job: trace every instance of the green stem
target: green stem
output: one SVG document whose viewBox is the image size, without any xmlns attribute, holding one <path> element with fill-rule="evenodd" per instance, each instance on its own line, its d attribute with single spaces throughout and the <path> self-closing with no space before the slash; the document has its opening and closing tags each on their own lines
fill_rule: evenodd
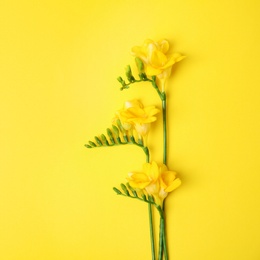
<svg viewBox="0 0 260 260">
<path fill-rule="evenodd" d="M 168 254 L 166 240 L 165 224 L 165 219 L 163 218 L 161 218 L 160 221 L 161 226 L 160 227 L 162 231 L 162 239 L 163 243 L 164 255 L 164 259 L 167 260 L 168 260 Z"/>
<path fill-rule="evenodd" d="M 162 102 L 162 106 L 163 124 L 163 163 L 166 164 L 167 164 L 167 130 L 166 105 L 166 93 L 163 91 L 162 93 L 156 83 L 156 77 L 154 76 L 153 75 L 152 80 L 148 80 L 152 83 L 152 85 L 157 92 Z"/>
<path fill-rule="evenodd" d="M 163 124 L 163 162 L 166 166 L 167 162 L 167 120 L 166 115 L 167 117 L 166 110 L 166 97 L 165 92 L 163 92 L 162 104 Z"/>
<path fill-rule="evenodd" d="M 152 206 L 149 202 L 148 205 L 149 218 L 150 230 L 150 238 L 151 246 L 152 260 L 155 260 L 155 250 L 154 237 L 153 222 L 152 207 Z"/>
<path fill-rule="evenodd" d="M 158 260 L 162 260 L 163 252 L 163 234 L 162 223 L 161 219 L 163 218 L 160 218 L 160 226 L 159 241 L 159 251 Z"/>
<path fill-rule="evenodd" d="M 155 260 L 155 247 L 154 238 L 153 221 L 152 206 L 149 202 L 148 204 L 149 221 L 150 231 L 150 236 L 151 248 L 152 260 Z M 146 154 L 146 162 L 149 163 L 150 159 L 149 155 L 149 151 L 148 147 L 144 147 L 147 149 L 144 149 Z"/>
<path fill-rule="evenodd" d="M 163 123 L 163 162 L 166 166 L 167 164 L 167 115 L 166 98 L 166 94 L 164 91 L 162 94 L 163 99 L 162 97 Z M 165 258 L 165 260 L 168 260 L 168 256 L 166 239 L 165 224 L 165 213 L 162 218 L 161 216 L 160 223 L 160 233 L 161 231 L 160 240 L 160 245 L 161 249 L 163 246 L 163 251 Z M 162 208 L 164 214 L 164 201 Z"/>
<path fill-rule="evenodd" d="M 165 222 L 165 216 L 164 212 L 163 207 L 161 208 L 156 208 L 159 210 L 160 218 L 160 224 L 159 241 L 159 249 L 158 260 L 162 260 L 164 254 L 164 259 L 167 260 L 168 260 L 168 255 L 166 239 Z"/>
</svg>

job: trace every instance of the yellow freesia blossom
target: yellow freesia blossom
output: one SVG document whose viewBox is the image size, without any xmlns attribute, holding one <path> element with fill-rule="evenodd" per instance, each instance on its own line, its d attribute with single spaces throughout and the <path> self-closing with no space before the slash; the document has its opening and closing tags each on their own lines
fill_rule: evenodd
<svg viewBox="0 0 260 260">
<path fill-rule="evenodd" d="M 178 53 L 168 54 L 169 46 L 169 42 L 164 39 L 157 42 L 147 39 L 142 46 L 136 46 L 132 48 L 132 54 L 142 60 L 145 66 L 145 73 L 149 76 L 157 76 L 159 80 L 164 81 L 170 76 L 172 67 L 175 63 L 180 61 L 186 57 Z"/>
<path fill-rule="evenodd" d="M 132 100 L 128 101 L 125 102 L 124 106 L 121 110 L 117 111 L 116 115 L 120 120 L 122 125 L 125 129 L 126 130 L 130 130 L 131 128 L 135 128 L 135 129 L 139 135 L 143 136 L 143 137 L 147 135 L 148 131 L 149 131 L 150 123 L 154 122 L 157 118 L 154 116 L 161 111 L 154 106 L 150 106 L 144 107 L 142 103 L 139 101 L 135 99 Z"/>
<path fill-rule="evenodd" d="M 155 161 L 150 163 L 144 163 L 142 172 L 133 172 L 129 173 L 127 179 L 131 187 L 138 189 L 145 190 L 150 195 L 154 196 L 155 201 L 158 205 L 162 205 L 163 201 L 167 197 L 168 193 L 179 187 L 181 183 L 180 179 L 176 177 L 176 172 L 168 170 L 167 166 L 163 164 L 159 166 Z"/>
</svg>

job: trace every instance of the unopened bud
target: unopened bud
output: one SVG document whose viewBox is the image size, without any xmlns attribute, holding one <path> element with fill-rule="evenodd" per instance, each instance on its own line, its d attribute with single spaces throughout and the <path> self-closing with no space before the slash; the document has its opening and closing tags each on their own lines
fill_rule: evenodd
<svg viewBox="0 0 260 260">
<path fill-rule="evenodd" d="M 114 125 L 112 125 L 113 132 L 117 139 L 119 136 L 119 129 Z"/>
<path fill-rule="evenodd" d="M 113 186 L 113 190 L 119 195 L 123 193 L 118 189 L 114 187 Z"/>
<path fill-rule="evenodd" d="M 141 194 L 141 198 L 142 197 L 144 201 L 147 201 L 147 199 L 145 195 L 146 194 Z"/>
<path fill-rule="evenodd" d="M 122 183 L 121 186 L 122 189 L 127 196 L 129 196 L 130 195 L 128 190 L 126 186 Z"/>
<path fill-rule="evenodd" d="M 123 82 L 125 81 L 121 78 L 123 77 L 118 77 L 117 79 L 122 85 L 122 81 Z"/>
<path fill-rule="evenodd" d="M 108 141 L 105 135 L 103 134 L 102 133 L 101 138 L 102 140 L 105 145 L 109 146 L 109 145 Z"/>
<path fill-rule="evenodd" d="M 119 129 L 122 133 L 124 135 L 126 135 L 126 132 L 122 125 L 121 121 L 118 119 L 116 122 Z"/>
<path fill-rule="evenodd" d="M 112 132 L 108 127 L 107 129 L 107 134 L 109 137 L 110 141 L 114 144 L 115 142 Z"/>
<path fill-rule="evenodd" d="M 90 141 L 89 142 L 89 143 L 92 147 L 96 147 L 96 144 L 94 142 Z"/>
<path fill-rule="evenodd" d="M 138 69 L 139 73 L 143 73 L 144 71 L 144 65 L 141 59 L 137 57 L 135 59 L 136 65 Z"/>
<path fill-rule="evenodd" d="M 130 82 L 134 82 L 135 80 L 135 78 L 133 77 L 130 65 L 127 65 L 125 71 L 126 76 L 129 81 Z"/>
<path fill-rule="evenodd" d="M 96 136 L 95 137 L 96 143 L 100 145 L 100 146 L 104 146 L 103 145 L 100 139 Z"/>
</svg>

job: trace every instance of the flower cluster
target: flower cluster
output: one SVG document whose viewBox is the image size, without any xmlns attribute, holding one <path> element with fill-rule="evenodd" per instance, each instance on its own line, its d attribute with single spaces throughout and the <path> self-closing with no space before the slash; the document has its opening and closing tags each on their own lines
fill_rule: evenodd
<svg viewBox="0 0 260 260">
<path fill-rule="evenodd" d="M 167 197 L 168 193 L 174 190 L 182 184 L 180 179 L 176 177 L 176 172 L 168 170 L 167 166 L 163 164 L 159 166 L 156 162 L 152 161 L 151 163 L 144 163 L 142 172 L 129 172 L 127 179 L 131 187 L 135 188 L 138 190 L 144 190 L 150 195 L 154 197 L 156 204 L 162 207 L 164 199 Z"/>
<path fill-rule="evenodd" d="M 162 87 L 164 87 L 165 80 L 170 76 L 172 67 L 174 64 L 180 61 L 186 57 L 179 53 L 175 53 L 171 54 L 168 53 L 169 49 L 169 45 L 168 41 L 164 39 L 157 42 L 148 39 L 144 41 L 143 46 L 136 46 L 132 48 L 132 54 L 138 58 L 144 63 L 145 67 L 145 73 L 149 76 L 156 76 L 162 83 Z"/>
<path fill-rule="evenodd" d="M 131 171 L 126 178 L 127 182 L 126 185 L 121 183 L 121 189 L 113 188 L 116 193 L 126 197 L 140 200 L 148 204 L 149 214 L 152 259 L 156 260 L 155 253 L 153 226 L 153 215 L 152 206 L 158 210 L 160 217 L 160 228 L 158 254 L 158 260 L 162 260 L 163 256 L 168 260 L 165 226 L 165 215 L 164 202 L 169 193 L 178 188 L 181 184 L 181 180 L 177 176 L 176 172 L 169 170 L 167 166 L 167 147 L 166 100 L 165 83 L 171 73 L 172 66 L 186 57 L 178 53 L 169 53 L 169 44 L 167 40 L 161 40 L 156 42 L 149 39 L 141 46 L 136 46 L 132 48 L 132 54 L 135 56 L 136 64 L 139 74 L 139 80 L 134 76 L 129 65 L 126 68 L 126 80 L 118 76 L 118 80 L 122 86 L 120 90 L 127 89 L 134 83 L 146 82 L 150 82 L 152 86 L 157 92 L 162 103 L 162 110 L 158 109 L 154 105 L 144 106 L 140 100 L 134 99 L 125 102 L 122 108 L 117 111 L 114 118 L 112 128 L 107 128 L 107 135 L 95 136 L 95 141 L 90 141 L 86 146 L 87 148 L 104 147 L 133 144 L 142 148 L 146 156 L 146 163 L 144 163 L 141 171 Z M 156 121 L 159 113 L 162 113 L 163 145 L 163 162 L 159 163 L 150 160 L 150 149 L 147 144 L 147 138 L 151 124 Z"/>
<path fill-rule="evenodd" d="M 127 101 L 126 101 L 122 109 L 118 110 L 116 113 L 116 119 L 120 120 L 122 126 L 125 130 L 130 132 L 131 136 L 134 129 L 137 132 L 138 136 L 141 140 L 146 138 L 150 128 L 151 123 L 157 120 L 158 119 L 154 116 L 160 112 L 161 111 L 154 106 L 150 106 L 144 107 L 144 106 L 139 100 L 135 99 Z"/>
</svg>

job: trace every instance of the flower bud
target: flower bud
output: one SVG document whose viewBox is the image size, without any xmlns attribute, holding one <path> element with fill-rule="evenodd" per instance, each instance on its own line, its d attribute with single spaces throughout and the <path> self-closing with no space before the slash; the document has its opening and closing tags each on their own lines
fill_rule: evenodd
<svg viewBox="0 0 260 260">
<path fill-rule="evenodd" d="M 103 145 L 100 139 L 96 136 L 95 137 L 96 143 L 101 146 L 103 146 Z"/>
<path fill-rule="evenodd" d="M 118 119 L 116 122 L 118 127 L 120 131 L 123 135 L 126 135 L 126 132 L 122 125 L 121 121 Z"/>
<path fill-rule="evenodd" d="M 120 137 L 119 136 L 119 129 L 114 125 L 112 125 L 113 132 L 116 138 Z"/>
<path fill-rule="evenodd" d="M 141 59 L 137 57 L 135 59 L 136 65 L 140 74 L 142 74 L 144 71 L 144 65 Z"/>
<path fill-rule="evenodd" d="M 128 196 L 130 195 L 128 190 L 126 186 L 122 183 L 121 182 L 121 187 L 125 194 Z"/>
<path fill-rule="evenodd" d="M 120 190 L 114 187 L 113 186 L 113 190 L 119 195 L 123 194 L 122 193 Z"/>
<path fill-rule="evenodd" d="M 135 198 L 136 196 L 137 198 L 137 193 L 134 188 L 131 187 L 129 183 L 126 184 L 126 185 L 129 190 L 131 191 Z"/>
<path fill-rule="evenodd" d="M 94 142 L 90 141 L 89 142 L 89 143 L 92 147 L 96 147 L 96 144 Z"/>
<path fill-rule="evenodd" d="M 134 82 L 135 80 L 135 78 L 133 77 L 130 65 L 128 65 L 125 70 L 126 72 L 125 71 L 126 76 L 129 81 L 130 82 Z"/>
<path fill-rule="evenodd" d="M 147 199 L 145 195 L 146 194 L 141 194 L 142 199 L 145 201 L 147 201 Z"/>
<path fill-rule="evenodd" d="M 116 143 L 115 142 L 112 132 L 108 127 L 107 129 L 107 134 L 109 137 L 112 144 Z"/>
<path fill-rule="evenodd" d="M 121 78 L 123 77 L 118 77 L 117 79 L 122 85 L 122 81 L 123 82 L 125 81 Z"/>
<path fill-rule="evenodd" d="M 109 146 L 108 140 L 107 139 L 105 135 L 103 134 L 102 133 L 101 138 L 105 145 Z"/>
</svg>

